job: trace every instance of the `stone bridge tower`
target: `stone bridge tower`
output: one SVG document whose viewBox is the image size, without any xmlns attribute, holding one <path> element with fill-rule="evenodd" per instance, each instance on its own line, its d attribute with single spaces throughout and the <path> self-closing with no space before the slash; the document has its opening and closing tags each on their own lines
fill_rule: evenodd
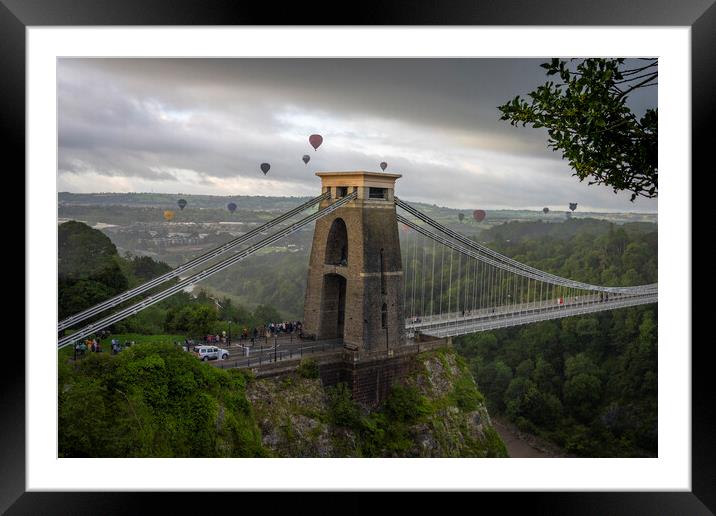
<svg viewBox="0 0 716 516">
<path fill-rule="evenodd" d="M 402 346 L 405 342 L 403 295 L 403 275 L 394 196 L 395 181 L 402 175 L 360 171 L 350 172 L 316 172 L 322 181 L 322 192 L 329 191 L 331 199 L 322 201 L 321 208 L 353 192 L 357 192 L 357 198 L 316 222 L 309 265 L 304 310 L 304 333 L 319 339 L 342 339 L 345 348 L 361 355 L 379 351 L 391 354 L 393 349 Z"/>
</svg>

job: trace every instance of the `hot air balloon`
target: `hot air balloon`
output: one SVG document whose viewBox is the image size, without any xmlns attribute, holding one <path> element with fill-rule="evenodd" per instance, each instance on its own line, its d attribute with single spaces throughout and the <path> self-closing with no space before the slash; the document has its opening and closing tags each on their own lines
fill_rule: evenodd
<svg viewBox="0 0 716 516">
<path fill-rule="evenodd" d="M 163 215 L 166 221 L 171 221 L 174 217 L 174 212 L 170 210 L 165 210 L 167 211 L 164 211 Z"/>
<path fill-rule="evenodd" d="M 473 213 L 473 217 L 477 222 L 481 222 L 486 216 L 486 212 L 483 210 L 474 210 Z"/>
<path fill-rule="evenodd" d="M 310 160 L 310 156 L 308 155 L 303 155 L 302 159 L 304 163 L 304 164 L 308 165 L 307 164 Z"/>
<path fill-rule="evenodd" d="M 544 207 L 543 210 L 542 210 L 545 215 L 549 212 L 549 208 L 548 207 Z"/>
<path fill-rule="evenodd" d="M 569 203 L 569 207 L 572 212 L 577 209 L 577 203 Z"/>
<path fill-rule="evenodd" d="M 270 169 L 270 164 L 268 163 L 262 163 L 260 166 L 260 168 L 264 174 L 265 176 L 267 173 Z"/>
<path fill-rule="evenodd" d="M 380 163 L 380 167 L 384 172 L 387 167 L 387 163 L 385 162 L 382 162 Z"/>
<path fill-rule="evenodd" d="M 464 214 L 463 213 L 459 213 L 458 216 L 460 222 L 462 222 L 464 218 Z"/>
<path fill-rule="evenodd" d="M 323 138 L 321 135 L 317 134 L 312 134 L 309 138 L 309 142 L 313 147 L 315 152 L 315 150 L 322 144 Z"/>
<path fill-rule="evenodd" d="M 187 204 L 187 201 L 184 199 L 179 199 L 177 202 L 177 203 L 180 208 L 180 210 L 183 210 Z"/>
<path fill-rule="evenodd" d="M 230 202 L 229 204 L 228 202 L 227 209 L 232 213 L 234 213 L 237 208 L 237 206 L 234 202 Z"/>
</svg>

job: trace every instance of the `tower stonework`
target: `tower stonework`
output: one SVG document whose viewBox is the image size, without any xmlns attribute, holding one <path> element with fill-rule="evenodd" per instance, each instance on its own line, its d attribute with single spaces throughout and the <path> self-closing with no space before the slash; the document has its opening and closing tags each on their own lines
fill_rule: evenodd
<svg viewBox="0 0 716 516">
<path fill-rule="evenodd" d="M 322 192 L 330 191 L 330 199 L 320 202 L 322 208 L 353 192 L 357 192 L 357 198 L 316 222 L 309 265 L 304 310 L 304 334 L 314 336 L 317 340 L 342 339 L 344 348 L 358 354 L 392 350 L 405 344 L 405 334 L 403 296 L 403 275 L 394 196 L 395 181 L 402 175 L 359 171 L 349 172 L 316 172 L 322 181 Z"/>
</svg>

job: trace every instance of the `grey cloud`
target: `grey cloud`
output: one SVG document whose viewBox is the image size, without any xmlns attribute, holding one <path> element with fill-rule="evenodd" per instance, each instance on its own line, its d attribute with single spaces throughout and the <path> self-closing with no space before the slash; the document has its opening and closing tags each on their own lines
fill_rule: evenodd
<svg viewBox="0 0 716 516">
<path fill-rule="evenodd" d="M 318 188 L 314 170 L 375 169 L 384 158 L 390 169 L 405 174 L 399 185 L 402 196 L 454 206 L 536 206 L 574 201 L 607 209 L 638 209 L 624 196 L 613 196 L 611 189 L 579 183 L 559 156 L 546 148 L 544 132 L 512 127 L 498 119 L 496 106 L 517 94 L 523 94 L 544 80 L 538 60 L 323 60 L 262 59 L 204 60 L 62 59 L 58 64 L 59 138 L 59 174 L 89 172 L 170 181 L 177 178 L 173 170 L 192 170 L 203 184 L 212 184 L 213 178 L 264 178 L 257 166 L 265 160 L 273 164 L 268 178 Z M 319 125 L 330 118 L 355 124 L 328 135 L 321 127 L 311 128 L 326 135 L 326 144 L 315 154 L 301 133 L 298 141 L 276 137 L 301 126 L 290 117 L 315 113 Z M 384 156 L 373 150 L 386 145 L 408 150 L 408 155 Z M 383 135 L 374 122 L 400 128 L 400 133 Z M 343 150 L 331 145 L 330 137 L 356 143 Z M 420 153 L 433 150 L 441 163 L 426 163 Z M 447 164 L 457 160 L 473 163 L 473 172 Z M 445 150 L 430 144 L 430 135 L 449 146 Z M 305 152 L 313 156 L 308 168 L 299 159 Z M 656 201 L 641 204 L 643 210 L 656 210 Z"/>
</svg>

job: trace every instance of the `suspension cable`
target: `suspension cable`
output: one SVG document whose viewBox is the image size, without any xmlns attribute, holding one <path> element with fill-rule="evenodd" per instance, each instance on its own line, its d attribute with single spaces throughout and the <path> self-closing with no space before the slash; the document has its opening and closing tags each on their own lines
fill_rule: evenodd
<svg viewBox="0 0 716 516">
<path fill-rule="evenodd" d="M 532 273 L 534 277 L 539 276 L 546 281 L 568 286 L 579 286 L 588 290 L 595 290 L 613 292 L 623 292 L 627 293 L 636 291 L 641 292 L 651 292 L 657 290 L 657 283 L 630 287 L 607 287 L 594 285 L 578 282 L 557 276 L 526 265 L 494 251 L 487 247 L 467 238 L 435 221 L 429 217 L 403 201 L 395 197 L 395 204 L 432 227 L 480 253 L 486 254 L 501 262 L 509 265 L 526 273 Z"/>
</svg>

